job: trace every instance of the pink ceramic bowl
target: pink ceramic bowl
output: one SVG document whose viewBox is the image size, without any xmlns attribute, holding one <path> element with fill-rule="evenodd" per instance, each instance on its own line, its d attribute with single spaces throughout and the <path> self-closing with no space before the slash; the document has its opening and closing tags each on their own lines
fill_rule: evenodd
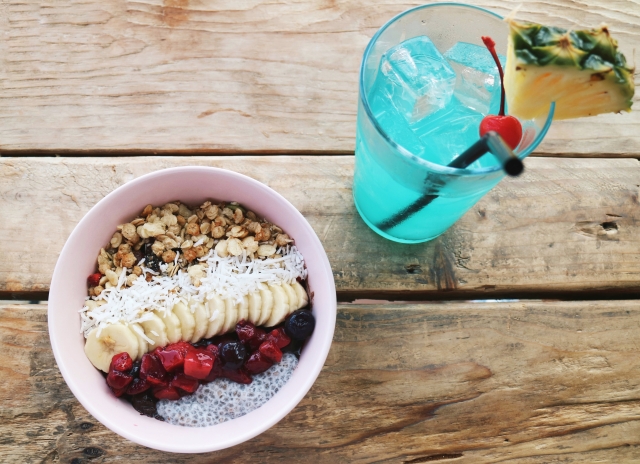
<svg viewBox="0 0 640 464">
<path fill-rule="evenodd" d="M 113 191 L 92 208 L 76 227 L 64 246 L 53 274 L 48 311 L 49 334 L 56 361 L 67 384 L 78 400 L 92 415 L 111 430 L 132 441 L 148 447 L 170 452 L 195 453 L 218 450 L 238 444 L 258 435 L 278 422 L 295 407 L 309 390 L 320 372 L 330 349 L 336 320 L 336 291 L 330 264 L 319 239 L 305 218 L 283 197 L 265 185 L 244 175 L 222 169 L 202 167 L 185 167 L 158 171 L 136 179 Z M 140 415 L 130 404 L 115 397 L 109 390 L 101 373 L 93 367 L 84 354 L 84 339 L 80 332 L 80 313 L 87 291 L 87 276 L 94 272 L 98 252 L 109 240 L 117 225 L 131 220 L 148 204 L 161 205 L 173 200 L 180 200 L 188 204 L 199 204 L 208 199 L 238 202 L 283 228 L 295 241 L 306 262 L 310 289 L 313 293 L 313 311 L 316 318 L 316 327 L 289 382 L 267 403 L 247 415 L 215 426 L 199 428 L 176 426 Z"/>
</svg>

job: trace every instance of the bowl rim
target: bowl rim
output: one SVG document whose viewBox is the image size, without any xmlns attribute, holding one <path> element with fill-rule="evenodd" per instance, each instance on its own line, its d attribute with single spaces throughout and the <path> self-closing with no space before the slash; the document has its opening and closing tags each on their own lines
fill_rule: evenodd
<svg viewBox="0 0 640 464">
<path fill-rule="evenodd" d="M 209 452 L 224 449 L 244 442 L 262 433 L 277 423 L 293 410 L 309 391 L 319 375 L 325 363 L 333 340 L 337 311 L 337 301 L 335 283 L 329 261 L 320 239 L 302 213 L 282 195 L 265 184 L 246 175 L 226 169 L 207 166 L 181 166 L 154 171 L 131 180 L 113 190 L 94 205 L 75 226 L 65 243 L 57 260 L 51 281 L 47 312 L 49 338 L 57 365 L 67 385 L 81 405 L 97 420 L 112 431 L 133 442 L 147 447 L 164 451 L 180 453 L 194 453 Z M 304 379 L 293 393 L 287 396 L 286 406 L 243 434 L 214 444 L 199 445 L 176 443 L 168 443 L 146 439 L 122 429 L 122 426 L 101 412 L 101 408 L 92 399 L 76 382 L 68 364 L 62 356 L 58 339 L 61 335 L 54 336 L 57 316 L 55 309 L 64 277 L 61 270 L 75 240 L 87 225 L 98 218 L 98 213 L 111 199 L 148 182 L 153 182 L 168 175 L 196 173 L 206 171 L 213 175 L 226 176 L 241 182 L 248 183 L 251 187 L 277 198 L 289 211 L 293 216 L 293 222 L 298 222 L 311 239 L 313 247 L 319 247 L 321 258 L 315 262 L 314 280 L 326 280 L 334 297 L 327 299 L 331 306 L 325 310 L 329 313 L 329 324 L 327 336 L 329 343 L 323 343 L 319 352 L 314 350 L 311 374 Z M 219 426 L 234 420 L 215 425 L 196 429 L 206 429 Z M 272 398 L 252 412 L 256 412 L 273 400 Z M 194 428 L 175 425 L 177 427 L 193 430 Z M 233 420 L 240 419 L 248 414 Z"/>
</svg>

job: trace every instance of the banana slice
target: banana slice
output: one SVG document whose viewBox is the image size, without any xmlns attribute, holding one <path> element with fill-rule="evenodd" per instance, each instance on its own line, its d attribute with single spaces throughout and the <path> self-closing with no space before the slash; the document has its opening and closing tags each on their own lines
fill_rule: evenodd
<svg viewBox="0 0 640 464">
<path fill-rule="evenodd" d="M 272 292 L 274 300 L 273 308 L 269 319 L 263 324 L 267 327 L 271 327 L 283 321 L 285 317 L 289 314 L 289 304 L 287 295 L 281 285 L 269 285 L 269 290 Z"/>
<path fill-rule="evenodd" d="M 298 307 L 298 298 L 297 294 L 292 286 L 284 282 L 281 286 L 287 295 L 289 306 L 287 314 L 285 316 L 296 310 Z"/>
<path fill-rule="evenodd" d="M 248 297 L 244 296 L 241 302 L 236 305 L 236 308 L 238 321 L 243 320 L 248 321 L 249 309 L 249 304 Z"/>
<path fill-rule="evenodd" d="M 162 320 L 157 315 L 150 311 L 150 319 L 140 322 L 140 324 L 144 330 L 146 336 L 153 341 L 149 345 L 148 349 L 152 350 L 158 347 L 163 347 L 167 345 L 169 341 L 168 339 L 166 326 Z"/>
<path fill-rule="evenodd" d="M 175 304 L 172 310 L 175 315 L 177 316 L 180 321 L 181 329 L 182 332 L 181 339 L 185 341 L 189 341 L 193 337 L 195 330 L 195 318 L 186 304 L 180 302 Z"/>
<path fill-rule="evenodd" d="M 308 306 L 307 305 L 309 301 L 307 293 L 303 286 L 298 282 L 296 280 L 292 286 L 296 293 L 298 297 L 298 305 L 296 309 L 300 309 L 306 306 Z"/>
<path fill-rule="evenodd" d="M 272 311 L 274 303 L 274 299 L 273 294 L 266 285 L 265 288 L 261 288 L 260 292 L 262 304 L 261 309 L 261 315 L 259 321 L 254 324 L 257 326 L 264 325 L 266 321 L 270 318 Z"/>
<path fill-rule="evenodd" d="M 234 302 L 231 298 L 228 298 L 224 300 L 225 302 L 225 320 L 224 325 L 222 329 L 222 333 L 226 333 L 234 329 L 238 321 L 237 316 L 238 316 L 236 308 L 236 304 Z"/>
<path fill-rule="evenodd" d="M 250 293 L 248 296 L 249 304 L 249 312 L 248 317 L 249 321 L 255 325 L 257 325 L 260 319 L 261 315 L 262 302 L 261 293 L 258 291 Z"/>
<path fill-rule="evenodd" d="M 180 319 L 171 311 L 155 311 L 155 313 L 164 323 L 166 327 L 168 339 L 169 343 L 175 343 L 182 340 L 182 332 Z"/>
<path fill-rule="evenodd" d="M 214 295 L 208 299 L 207 304 L 210 314 L 207 332 L 206 331 L 205 338 L 209 338 L 222 333 L 222 329 L 224 325 L 226 309 L 224 300 L 221 297 Z"/>
<path fill-rule="evenodd" d="M 190 305 L 194 310 L 195 328 L 194 333 L 191 339 L 191 343 L 195 343 L 201 340 L 207 331 L 209 323 L 209 316 L 210 318 L 209 310 L 207 306 L 201 302 L 195 302 L 191 301 Z"/>
<path fill-rule="evenodd" d="M 111 361 L 114 355 L 124 352 L 127 352 L 132 359 L 137 359 L 139 352 L 138 338 L 129 327 L 120 323 L 115 323 L 102 328 L 103 329 L 96 328 L 91 331 L 88 336 L 84 347 L 85 353 L 92 364 L 97 368 L 104 372 L 108 372 Z"/>
<path fill-rule="evenodd" d="M 140 324 L 134 323 L 130 323 L 129 327 L 136 336 L 139 344 L 138 354 L 137 358 L 131 358 L 135 361 L 141 359 L 143 355 L 149 351 L 148 346 L 149 346 L 147 341 L 144 337 L 144 331 Z"/>
</svg>

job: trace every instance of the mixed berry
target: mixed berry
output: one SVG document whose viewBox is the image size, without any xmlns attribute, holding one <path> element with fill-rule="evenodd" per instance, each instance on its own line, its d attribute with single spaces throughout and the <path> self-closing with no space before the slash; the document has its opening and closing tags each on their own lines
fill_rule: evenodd
<svg viewBox="0 0 640 464">
<path fill-rule="evenodd" d="M 237 323 L 235 332 L 202 340 L 194 344 L 182 341 L 166 345 L 143 355 L 139 361 L 134 362 L 126 351 L 113 356 L 106 379 L 108 385 L 115 395 L 129 400 L 135 409 L 142 414 L 164 420 L 157 414 L 156 403 L 160 400 L 175 400 L 195 392 L 201 383 L 209 383 L 218 378 L 225 378 L 240 384 L 252 383 L 252 376 L 266 371 L 272 366 L 280 362 L 284 352 L 291 352 L 299 356 L 303 344 L 311 335 L 315 326 L 315 318 L 307 308 L 293 312 L 281 325 L 268 329 L 257 327 L 250 322 L 242 320 Z"/>
</svg>

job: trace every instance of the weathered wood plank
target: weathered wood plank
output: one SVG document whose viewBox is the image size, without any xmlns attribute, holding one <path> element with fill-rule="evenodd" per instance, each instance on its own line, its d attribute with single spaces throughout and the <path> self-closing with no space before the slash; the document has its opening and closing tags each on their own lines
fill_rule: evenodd
<svg viewBox="0 0 640 464">
<path fill-rule="evenodd" d="M 45 305 L 0 305 L 1 386 L 0 454 L 5 462 L 81 462 L 91 457 L 101 457 L 95 462 L 120 462 L 123 456 L 135 456 L 139 462 L 308 462 L 425 462 L 438 460 L 479 464 L 492 462 L 531 463 L 637 462 L 640 457 L 640 367 L 639 348 L 640 301 L 471 303 L 403 305 L 340 305 L 334 342 L 326 365 L 311 391 L 294 411 L 269 431 L 245 444 L 224 451 L 191 457 L 158 452 L 132 444 L 104 428 L 81 407 L 67 388 L 56 367 L 47 338 Z"/>
<path fill-rule="evenodd" d="M 255 152 L 299 152 L 346 153 L 354 150 L 358 70 L 364 48 L 375 31 L 392 16 L 424 1 L 334 0 L 291 1 L 127 0 L 44 2 L 37 0 L 8 0 L 3 3 L 0 24 L 3 39 L 0 48 L 2 91 L 0 98 L 0 150 L 6 153 L 37 151 L 86 153 L 96 149 L 110 151 L 242 153 Z M 521 3 L 520 17 L 561 26 L 592 27 L 607 22 L 629 56 L 640 46 L 640 5 L 632 0 L 543 1 L 539 0 L 470 0 L 472 4 L 486 7 L 504 15 Z M 633 156 L 640 153 L 639 114 L 635 113 L 555 123 L 538 153 L 592 156 Z"/>
<path fill-rule="evenodd" d="M 273 157 L 42 158 L 0 158 L 0 257 L 0 292 L 47 292 L 57 257 L 65 241 L 79 220 L 98 200 L 123 183 L 148 172 L 173 166 L 196 165 L 217 166 L 241 172 L 265 183 L 281 193 L 305 215 L 321 239 L 331 262 L 340 298 L 380 297 L 399 299 L 422 298 L 466 298 L 575 292 L 640 292 L 640 210 L 639 203 L 640 163 L 636 160 L 534 158 L 528 160 L 526 173 L 518 179 L 505 179 L 443 236 L 429 243 L 411 246 L 392 243 L 373 233 L 362 221 L 354 208 L 351 193 L 353 157 Z"/>
</svg>

